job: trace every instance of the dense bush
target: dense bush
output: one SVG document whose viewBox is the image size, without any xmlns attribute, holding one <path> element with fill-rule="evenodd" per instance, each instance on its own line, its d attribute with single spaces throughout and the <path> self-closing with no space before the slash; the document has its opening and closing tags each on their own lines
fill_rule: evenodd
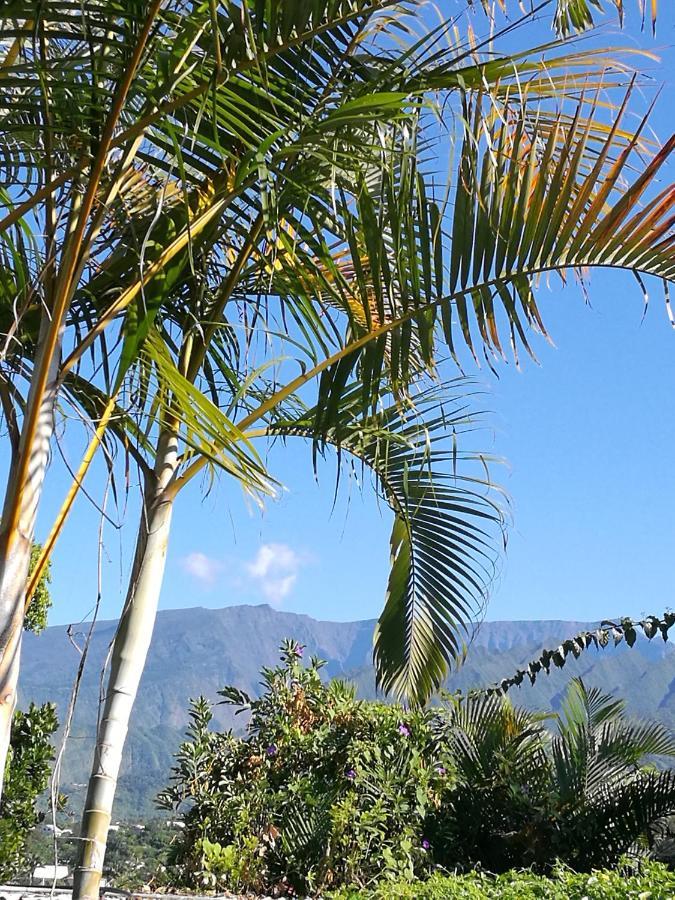
<svg viewBox="0 0 675 900">
<path fill-rule="evenodd" d="M 25 851 L 29 833 L 43 817 L 38 808 L 38 800 L 47 787 L 54 757 L 52 738 L 58 727 L 55 704 L 49 703 L 37 706 L 31 702 L 28 711 L 15 710 L 12 720 L 10 747 L 4 775 L 4 788 L 0 802 L 0 880 L 12 879 L 30 863 Z M 28 606 L 24 622 L 24 630 L 39 634 L 46 628 L 48 612 L 52 602 L 49 587 L 51 580 L 51 562 L 44 567 Z M 34 570 L 42 550 L 42 545 L 33 542 L 30 560 L 30 573 Z"/>
<path fill-rule="evenodd" d="M 55 705 L 48 703 L 38 707 L 31 703 L 27 712 L 16 711 L 13 718 L 10 750 L 5 777 L 5 784 L 0 807 L 0 881 L 10 880 L 26 866 L 26 843 L 29 832 L 43 817 L 37 806 L 37 801 L 48 785 L 54 753 L 51 739 L 58 726 Z"/>
<path fill-rule="evenodd" d="M 447 754 L 438 750 L 430 712 L 403 713 L 399 707 L 355 701 L 353 689 L 336 680 L 324 685 L 320 676 L 321 662 L 313 658 L 307 667 L 302 665 L 302 647 L 289 641 L 285 646 L 282 667 L 264 671 L 264 690 L 260 699 L 251 700 L 232 688 L 222 692 L 226 700 L 251 713 L 247 740 L 208 731 L 211 709 L 203 699 L 193 704 L 190 741 L 181 747 L 171 787 L 161 797 L 162 806 L 179 808 L 193 804 L 185 814 L 186 827 L 174 858 L 179 882 L 196 887 L 224 886 L 265 890 L 286 885 L 299 891 L 325 884 L 364 883 L 381 876 L 410 878 L 430 872 L 430 859 L 424 827 L 431 815 L 448 803 L 455 782 Z"/>
<path fill-rule="evenodd" d="M 355 700 L 353 690 L 340 681 L 322 682 L 319 659 L 303 666 L 301 646 L 286 642 L 281 667 L 263 672 L 263 695 L 254 701 L 232 687 L 221 692 L 225 700 L 250 716 L 246 739 L 210 731 L 211 707 L 203 698 L 192 704 L 190 738 L 180 749 L 171 785 L 160 798 L 161 805 L 184 812 L 186 827 L 173 851 L 171 878 L 184 886 L 294 892 L 428 877 L 437 869 L 466 871 L 474 867 L 495 872 L 530 866 L 546 873 L 561 860 L 578 871 L 613 865 L 641 839 L 646 849 L 650 826 L 675 809 L 675 775 L 640 767 L 647 754 L 675 754 L 675 741 L 660 725 L 634 725 L 625 719 L 621 703 L 576 681 L 571 684 L 561 715 L 546 717 L 515 708 L 500 697 L 449 698 L 443 707 L 413 712 L 390 705 Z"/>
<path fill-rule="evenodd" d="M 675 895 L 675 874 L 659 863 L 648 863 L 641 866 L 639 873 L 629 874 L 622 871 L 606 871 L 602 870 L 579 874 L 559 866 L 547 878 L 528 871 L 510 871 L 498 876 L 477 872 L 459 876 L 435 874 L 428 881 L 412 884 L 404 882 L 391 883 L 368 890 L 343 888 L 325 895 L 325 900 L 494 900 L 567 900 L 671 900 Z"/>
</svg>

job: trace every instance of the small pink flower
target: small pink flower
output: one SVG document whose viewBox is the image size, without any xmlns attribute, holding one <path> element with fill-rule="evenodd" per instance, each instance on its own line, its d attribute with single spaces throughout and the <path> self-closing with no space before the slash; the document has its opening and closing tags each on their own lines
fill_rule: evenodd
<svg viewBox="0 0 675 900">
<path fill-rule="evenodd" d="M 398 726 L 398 731 L 401 735 L 405 737 L 409 737 L 411 733 L 409 727 L 405 723 L 401 722 Z"/>
</svg>

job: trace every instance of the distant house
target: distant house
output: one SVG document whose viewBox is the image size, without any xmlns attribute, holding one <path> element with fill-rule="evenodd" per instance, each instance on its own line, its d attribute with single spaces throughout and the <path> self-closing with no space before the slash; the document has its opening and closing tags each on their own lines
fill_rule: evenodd
<svg viewBox="0 0 675 900">
<path fill-rule="evenodd" d="M 69 874 L 69 870 L 68 866 L 62 865 L 42 865 L 35 868 L 32 875 L 32 881 L 41 885 L 50 884 L 57 880 L 61 880 L 67 878 Z"/>
<path fill-rule="evenodd" d="M 73 834 L 73 830 L 69 828 L 62 829 L 48 822 L 43 822 L 39 827 L 40 831 L 47 834 L 52 834 L 58 837 L 65 836 Z"/>
</svg>

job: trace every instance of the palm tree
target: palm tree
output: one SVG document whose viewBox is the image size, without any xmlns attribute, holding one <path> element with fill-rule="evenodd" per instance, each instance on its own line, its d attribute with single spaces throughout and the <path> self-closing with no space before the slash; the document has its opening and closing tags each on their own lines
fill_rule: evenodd
<svg viewBox="0 0 675 900">
<path fill-rule="evenodd" d="M 175 267 L 172 281 L 157 282 L 162 296 L 130 306 L 123 325 L 122 372 L 134 373 L 123 394 L 143 400 L 125 411 L 115 399 L 123 385 L 118 377 L 105 394 L 75 374 L 72 358 L 64 361 L 65 383 L 95 420 L 114 400 L 111 422 L 124 429 L 124 446 L 138 462 L 144 482 L 143 508 L 128 593 L 112 652 L 110 676 L 81 832 L 82 859 L 75 880 L 76 896 L 93 896 L 98 890 L 103 854 L 126 729 L 146 657 L 159 597 L 174 498 L 207 465 L 220 467 L 252 493 L 268 493 L 273 485 L 252 445 L 253 440 L 298 433 L 346 446 L 360 418 L 361 457 L 377 471 L 382 467 L 373 434 L 364 444 L 375 406 L 384 393 L 385 378 L 348 384 L 349 370 L 328 404 L 320 403 L 311 414 L 303 407 L 302 392 L 350 353 L 354 328 L 362 329 L 379 308 L 371 309 L 373 286 L 368 274 L 362 295 L 353 272 L 369 270 L 367 214 L 344 196 L 359 179 L 380 172 L 379 196 L 396 200 L 399 215 L 419 198 L 404 193 L 415 164 L 409 137 L 399 126 L 406 114 L 371 78 L 372 93 L 356 101 L 346 89 L 341 108 L 334 105 L 329 116 L 341 124 L 338 142 L 332 122 L 326 122 L 322 92 L 312 91 L 302 110 L 302 129 L 290 129 L 285 144 L 278 135 L 276 152 L 283 162 L 272 181 L 268 176 L 219 216 L 212 229 L 190 244 L 191 254 Z M 453 590 L 440 601 L 439 626 L 452 635 L 445 618 L 462 610 L 472 591 L 482 593 L 481 580 L 471 563 L 455 565 L 453 553 L 459 548 L 484 556 L 483 540 L 470 524 L 450 542 L 448 573 L 427 578 Z M 388 496 L 399 513 L 395 548 L 398 566 L 390 591 L 394 608 L 412 580 L 407 531 L 419 511 L 406 512 L 404 486 L 429 475 L 423 465 L 394 474 L 395 449 L 389 453 Z M 275 360 L 266 344 L 276 337 L 271 321 L 276 302 L 280 316 L 296 323 L 292 342 L 302 375 L 285 377 L 289 367 L 272 377 L 267 374 Z M 463 504 L 439 483 L 434 489 L 448 516 L 495 518 L 495 509 L 467 490 Z M 86 291 L 100 297 L 135 270 L 129 251 L 109 263 Z M 365 115 L 371 132 L 391 130 L 384 151 L 365 135 Z M 263 361 L 241 362 L 259 337 L 263 342 Z M 415 350 L 405 367 L 415 374 L 423 369 L 425 359 Z M 395 291 L 415 298 L 415 284 L 398 279 Z M 346 62 L 340 58 L 326 77 L 336 85 Z M 274 230 L 266 222 L 265 203 L 274 196 Z M 361 154 L 348 164 L 350 142 L 362 140 Z M 447 647 L 432 656 L 432 671 L 451 652 Z M 408 375 L 395 381 L 403 405 Z M 249 161 L 232 159 L 231 179 Z M 449 421 L 439 414 L 426 431 Z M 322 52 L 314 39 L 305 53 Z M 224 279 L 221 274 L 224 257 L 231 267 Z M 413 438 L 404 432 L 398 440 L 408 446 Z M 435 676 L 430 675 L 421 691 L 428 691 Z M 412 443 L 418 457 L 425 448 Z M 132 371 L 124 360 L 137 360 Z M 344 324 L 333 317 L 342 312 Z"/>
<path fill-rule="evenodd" d="M 401 311 L 393 326 L 387 320 L 361 338 L 352 338 L 353 320 L 338 349 L 292 380 L 261 381 L 253 375 L 239 375 L 233 382 L 234 361 L 222 352 L 236 326 L 223 320 L 212 338 L 220 336 L 218 373 L 229 380 L 212 406 L 179 370 L 190 371 L 189 357 L 185 357 L 185 340 L 192 327 L 182 327 L 182 344 L 167 332 L 157 341 L 158 314 L 143 343 L 158 384 L 165 378 L 164 401 L 156 405 L 156 427 L 165 431 L 153 448 L 152 489 L 148 492 L 128 596 L 113 650 L 112 665 L 82 829 L 83 855 L 76 879 L 75 894 L 86 898 L 96 893 L 126 728 L 147 652 L 159 594 L 173 502 L 178 492 L 208 464 L 216 462 L 250 489 L 267 490 L 266 477 L 258 455 L 231 460 L 232 447 L 247 448 L 251 441 L 280 434 L 303 434 L 319 442 L 333 440 L 341 449 L 350 448 L 340 428 L 340 415 L 348 399 L 356 446 L 367 443 L 367 411 L 386 390 L 401 390 L 401 381 L 391 383 L 384 368 L 379 372 L 362 365 L 352 386 L 344 387 L 355 371 L 353 355 L 368 345 L 372 333 L 386 334 L 414 318 Z M 382 482 L 397 482 L 400 490 L 387 494 L 398 514 L 392 540 L 393 567 L 388 600 L 376 637 L 376 658 L 382 684 L 421 702 L 446 674 L 451 659 L 461 649 L 457 638 L 458 626 L 470 616 L 469 600 L 483 597 L 484 582 L 476 572 L 475 558 L 484 552 L 484 536 L 470 527 L 471 515 L 490 516 L 490 509 L 480 509 L 465 496 L 445 496 L 438 471 L 424 463 L 417 469 L 404 460 L 398 473 L 385 471 Z M 329 292 L 326 274 L 329 266 L 351 272 L 366 259 L 369 273 L 373 268 L 366 242 L 368 222 L 365 214 L 362 223 L 350 218 L 351 228 L 362 228 L 365 252 L 348 259 L 311 256 L 295 246 L 293 256 L 280 252 L 270 273 L 270 297 L 282 296 L 287 305 L 312 283 L 320 283 L 335 305 L 341 298 Z M 407 383 L 425 362 L 422 333 L 418 323 L 404 359 Z M 299 405 L 304 390 L 319 376 L 317 407 L 300 418 L 288 420 L 287 408 Z M 260 278 L 256 271 L 268 254 L 250 251 L 250 266 L 239 273 L 243 280 Z M 176 409 L 196 408 L 178 432 Z M 241 419 L 225 419 L 218 407 L 241 408 Z M 380 351 L 388 365 L 397 349 L 391 340 Z M 237 291 L 245 310 L 250 286 Z M 210 445 L 195 443 L 199 433 L 210 435 Z M 411 286 L 400 280 L 394 289 L 400 293 Z M 366 318 L 367 302 L 355 308 Z M 353 296 L 344 314 L 350 315 L 355 306 Z M 437 477 L 419 484 L 422 474 Z M 396 455 L 390 451 L 383 456 L 391 463 Z M 206 361 L 211 347 L 200 347 Z M 299 272 L 294 266 L 299 255 L 303 263 Z M 409 490 L 413 490 L 401 498 L 401 485 Z M 445 422 L 441 413 L 431 421 Z M 174 431 L 167 437 L 166 422 Z M 385 190 L 379 202 L 392 193 Z M 373 281 L 364 282 L 371 292 Z M 223 401 L 229 391 L 231 403 Z"/>
<path fill-rule="evenodd" d="M 108 206 L 131 176 L 133 159 L 147 159 L 177 204 L 172 215 L 154 217 L 129 255 L 129 229 L 101 231 L 95 277 L 112 289 L 121 277 L 125 290 L 97 291 L 70 276 L 64 309 L 73 307 L 72 329 L 82 329 L 52 383 L 76 385 L 85 355 L 123 315 L 118 372 L 101 390 L 80 393 L 101 421 L 135 425 L 136 441 L 154 462 L 147 468 L 152 528 L 140 539 L 133 583 L 136 598 L 141 571 L 156 596 L 163 563 L 163 543 L 155 535 L 168 532 L 172 496 L 211 461 L 265 491 L 267 476 L 248 448 L 247 433 L 256 422 L 267 432 L 271 414 L 318 379 L 317 435 L 329 430 L 349 379 L 356 377 L 365 414 L 382 388 L 400 393 L 436 359 L 439 338 L 453 350 L 457 339 L 501 353 L 500 327 L 494 313 L 495 302 L 505 309 L 511 331 L 527 346 L 526 325 L 542 325 L 533 293 L 535 278 L 544 271 L 612 264 L 669 279 L 672 273 L 668 217 L 673 197 L 665 193 L 642 212 L 636 205 L 670 151 L 669 144 L 627 185 L 618 180 L 646 145 L 640 134 L 622 131 L 620 114 L 609 128 L 594 105 L 581 101 L 570 116 L 546 104 L 578 95 L 581 82 L 596 88 L 626 82 L 623 69 L 606 76 L 606 58 L 590 52 L 559 53 L 559 44 L 511 57 L 494 57 L 491 46 L 451 42 L 439 48 L 436 32 L 401 49 L 393 41 L 414 4 L 325 2 L 319 10 L 228 6 L 224 11 L 188 7 L 175 15 L 155 8 L 143 42 L 156 41 L 159 74 L 146 54 L 133 121 L 108 137 L 102 159 L 115 164 Z M 194 380 L 210 378 L 208 357 L 216 334 L 229 333 L 222 311 L 231 300 L 264 322 L 269 307 L 253 301 L 266 277 L 304 340 L 301 375 L 266 387 L 263 399 L 235 423 L 212 404 L 206 407 Z M 402 590 L 378 631 L 377 660 L 384 683 L 420 697 L 442 679 L 454 651 L 454 627 L 448 612 L 429 616 L 428 601 Z M 465 135 L 451 216 L 425 170 L 430 99 L 454 97 Z M 157 380 L 169 386 L 144 428 L 118 405 L 118 393 L 139 352 Z M 224 278 L 195 313 L 194 251 L 213 240 Z M 178 322 L 179 344 L 155 339 L 155 321 L 175 278 L 191 285 Z M 62 180 L 73 177 L 71 166 L 0 221 L 5 234 Z M 25 45 L 36 31 L 32 18 L 18 13 L 17 41 Z M 123 627 L 120 639 L 140 659 L 145 651 L 131 639 L 138 629 Z M 89 247 L 107 215 L 91 201 L 87 215 L 97 216 Z M 194 411 L 182 427 L 187 450 L 179 454 L 176 433 L 181 416 Z M 35 91 L 36 120 L 42 123 L 44 100 L 40 86 Z M 566 65 L 584 66 L 582 77 L 564 79 Z M 234 369 L 235 397 L 249 378 Z M 76 211 L 74 221 L 84 236 L 83 213 Z"/>
<path fill-rule="evenodd" d="M 176 166 L 176 157 L 165 146 L 167 111 L 185 71 L 186 61 L 198 37 L 193 20 L 164 15 L 162 0 L 142 5 L 133 0 L 111 3 L 94 0 L 78 10 L 61 0 L 44 3 L 8 2 L 2 8 L 3 57 L 0 63 L 0 125 L 3 135 L 0 241 L 3 259 L 2 298 L 9 301 L 4 360 L 10 360 L 2 377 L 2 406 L 8 425 L 12 452 L 0 528 L 0 773 L 4 771 L 12 712 L 15 704 L 25 592 L 35 521 L 47 467 L 63 353 L 79 342 L 90 343 L 154 276 L 158 275 L 217 212 L 223 200 L 216 190 L 200 215 L 170 241 L 114 306 L 98 307 L 96 322 L 81 318 L 73 306 L 75 292 L 110 253 L 106 224 L 120 202 L 120 192 L 134 165 L 142 158 L 161 158 L 163 166 Z M 27 326 L 33 342 L 29 359 L 13 369 L 23 331 Z M 27 230 L 44 235 L 29 245 L 24 237 Z M 20 403 L 22 378 L 26 389 L 25 403 Z M 169 67 L 156 64 L 175 55 Z"/>
</svg>

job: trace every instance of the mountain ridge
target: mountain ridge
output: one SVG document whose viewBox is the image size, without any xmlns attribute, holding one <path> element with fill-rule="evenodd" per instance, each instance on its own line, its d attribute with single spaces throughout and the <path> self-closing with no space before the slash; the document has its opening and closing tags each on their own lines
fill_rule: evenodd
<svg viewBox="0 0 675 900">
<path fill-rule="evenodd" d="M 223 685 L 233 684 L 252 694 L 258 693 L 260 668 L 276 664 L 280 642 L 287 636 L 307 645 L 308 652 L 326 659 L 326 676 L 351 679 L 364 699 L 376 696 L 371 652 L 374 620 L 332 622 L 262 606 L 193 607 L 160 611 L 130 727 L 115 815 L 121 819 L 151 814 L 153 796 L 166 783 L 173 756 L 187 725 L 189 700 L 201 694 L 214 701 Z M 557 709 L 568 678 L 578 674 L 591 684 L 625 697 L 630 715 L 655 718 L 675 728 L 675 648 L 656 637 L 652 643 L 641 637 L 632 650 L 622 645 L 600 651 L 588 650 L 548 676 L 541 676 L 534 688 L 527 685 L 510 693 L 514 702 L 534 708 Z M 489 686 L 524 666 L 542 650 L 597 624 L 556 619 L 483 622 L 475 631 L 463 666 L 448 679 L 448 690 Z M 87 623 L 69 631 L 68 626 L 50 626 L 41 636 L 24 635 L 19 703 L 54 701 L 63 720 L 80 656 L 72 640 L 82 642 Z M 75 809 L 90 764 L 100 688 L 100 671 L 116 626 L 115 620 L 99 621 L 92 639 L 64 765 L 62 789 L 71 796 Z M 215 727 L 226 728 L 235 725 L 230 708 L 219 706 L 214 709 Z"/>
</svg>

